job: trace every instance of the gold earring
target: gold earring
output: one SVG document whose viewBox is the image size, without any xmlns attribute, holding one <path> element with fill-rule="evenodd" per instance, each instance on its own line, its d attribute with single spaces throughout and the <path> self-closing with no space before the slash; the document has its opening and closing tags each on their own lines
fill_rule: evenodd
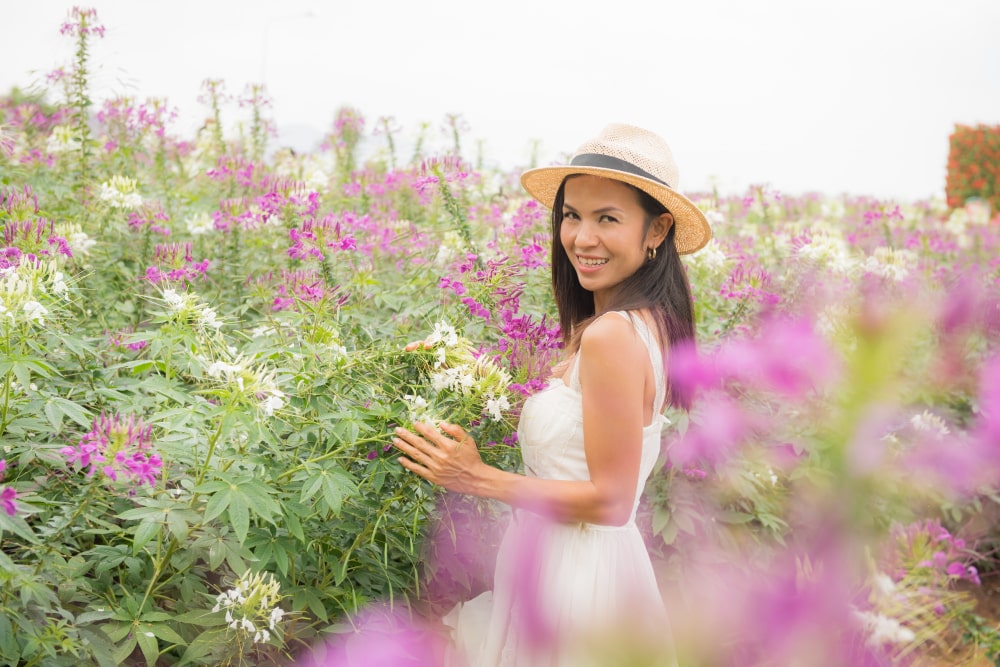
<svg viewBox="0 0 1000 667">
<path fill-rule="evenodd" d="M 650 261 L 654 260 L 656 256 L 657 252 L 656 248 L 655 247 L 651 247 L 647 249 L 647 259 Z"/>
</svg>

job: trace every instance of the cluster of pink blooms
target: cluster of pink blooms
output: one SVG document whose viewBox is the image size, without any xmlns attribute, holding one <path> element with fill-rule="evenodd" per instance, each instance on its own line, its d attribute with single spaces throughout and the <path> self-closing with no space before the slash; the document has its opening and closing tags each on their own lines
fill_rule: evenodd
<svg viewBox="0 0 1000 667">
<path fill-rule="evenodd" d="M 78 6 L 74 6 L 71 10 L 67 21 L 62 24 L 60 30 L 60 34 L 75 36 L 84 35 L 84 36 L 93 34 L 99 37 L 103 38 L 105 33 L 105 27 L 97 23 L 97 13 L 96 9 L 90 8 L 82 8 Z"/>
<path fill-rule="evenodd" d="M 177 117 L 178 112 L 176 108 L 168 108 L 162 100 L 153 98 L 137 104 L 130 97 L 117 97 L 106 100 L 96 115 L 98 121 L 106 126 L 109 132 L 114 138 L 136 144 L 143 135 L 149 133 L 162 138 L 165 134 L 167 125 Z M 112 139 L 104 146 L 109 153 L 118 147 L 117 141 Z"/>
<path fill-rule="evenodd" d="M 423 161 L 417 171 L 421 176 L 417 177 L 412 184 L 414 189 L 421 197 L 421 203 L 426 204 L 430 199 L 436 188 L 442 181 L 447 185 L 465 186 L 477 180 L 478 174 L 470 170 L 468 166 L 463 163 L 460 157 L 453 156 L 434 157 Z"/>
<path fill-rule="evenodd" d="M 169 222 L 169 216 L 159 202 L 151 202 L 142 204 L 137 210 L 132 211 L 127 220 L 130 230 L 137 231 L 147 227 L 154 233 L 165 236 L 170 236 L 171 230 L 164 225 Z"/>
<path fill-rule="evenodd" d="M 11 486 L 0 486 L 0 505 L 8 515 L 13 516 L 17 510 L 16 501 L 17 493 Z M 7 466 L 6 460 L 0 458 L 0 480 L 2 480 Z"/>
<path fill-rule="evenodd" d="M 312 257 L 320 261 L 326 260 L 328 250 L 341 251 L 353 251 L 357 249 L 357 240 L 347 229 L 340 215 L 329 214 L 318 220 L 310 218 L 303 221 L 300 226 L 289 229 L 289 235 L 293 245 L 286 251 L 291 258 L 302 260 Z M 344 217 L 354 217 L 346 213 Z"/>
<path fill-rule="evenodd" d="M 967 548 L 965 540 L 954 536 L 936 519 L 927 519 L 904 526 L 894 525 L 890 531 L 890 552 L 886 562 L 892 579 L 898 582 L 913 571 L 937 581 L 965 579 L 976 585 L 982 585 L 977 568 L 967 563 L 976 559 L 976 554 Z"/>
<path fill-rule="evenodd" d="M 152 452 L 151 427 L 134 415 L 123 417 L 117 414 L 110 416 L 103 413 L 93 421 L 92 429 L 83 436 L 77 445 L 64 447 L 60 451 L 66 458 L 69 465 L 85 469 L 89 477 L 99 473 L 113 481 L 129 483 L 134 487 L 131 492 L 143 484 L 153 487 L 162 467 L 162 461 L 156 453 Z"/>
<path fill-rule="evenodd" d="M 195 261 L 192 255 L 192 242 L 180 243 L 156 244 L 154 251 L 154 265 L 147 268 L 144 276 L 146 280 L 157 284 L 172 283 L 179 283 L 183 284 L 205 278 L 209 267 L 209 260 Z"/>
<path fill-rule="evenodd" d="M 761 266 L 751 261 L 742 261 L 734 268 L 720 289 L 720 294 L 728 300 L 744 300 L 763 305 L 774 305 L 780 302 L 781 298 L 779 294 L 771 289 L 771 275 Z"/>
<path fill-rule="evenodd" d="M 73 254 L 65 238 L 54 234 L 54 222 L 40 218 L 33 221 L 7 222 L 3 229 L 3 248 L 0 248 L 0 269 L 18 265 L 23 260 L 34 263 L 45 257 L 53 257 L 60 255 L 71 258 Z"/>
<path fill-rule="evenodd" d="M 339 307 L 344 305 L 349 299 L 349 294 L 340 292 L 340 285 L 328 286 L 319 272 L 313 269 L 300 269 L 298 270 L 281 270 L 279 276 L 280 282 L 275 287 L 275 296 L 271 306 L 273 311 L 295 310 L 297 301 L 314 303 L 324 300 L 335 300 L 335 304 Z M 276 282 L 274 274 L 270 273 L 254 279 L 248 279 L 248 283 L 270 286 Z"/>
<path fill-rule="evenodd" d="M 332 148 L 345 149 L 352 142 L 351 137 L 358 137 L 363 132 L 365 121 L 363 115 L 355 109 L 348 107 L 341 107 L 337 112 L 334 122 L 333 132 L 321 146 L 321 150 L 328 150 Z"/>
</svg>

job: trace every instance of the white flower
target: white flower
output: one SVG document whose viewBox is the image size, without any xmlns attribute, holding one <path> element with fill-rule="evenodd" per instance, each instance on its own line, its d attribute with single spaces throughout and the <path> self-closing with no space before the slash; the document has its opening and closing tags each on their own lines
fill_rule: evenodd
<svg viewBox="0 0 1000 667">
<path fill-rule="evenodd" d="M 68 286 L 64 281 L 64 277 L 62 273 L 57 271 L 54 274 L 52 278 L 52 292 L 58 296 L 66 296 L 68 293 Z"/>
<path fill-rule="evenodd" d="M 48 314 L 48 310 L 38 302 L 33 300 L 31 300 L 24 303 L 22 307 L 26 315 L 27 321 L 34 322 L 44 326 L 44 317 Z"/>
<path fill-rule="evenodd" d="M 283 609 L 279 607 L 275 607 L 272 611 L 269 620 L 269 627 L 271 630 L 275 629 L 275 625 L 282 619 L 285 613 Z"/>
<path fill-rule="evenodd" d="M 193 236 L 203 235 L 214 231 L 214 221 L 211 215 L 207 213 L 202 213 L 187 217 L 185 222 L 188 232 Z"/>
<path fill-rule="evenodd" d="M 458 336 L 454 327 L 444 321 L 436 322 L 433 333 L 424 341 L 429 345 L 436 346 L 440 343 L 446 348 L 454 346 L 458 344 Z"/>
<path fill-rule="evenodd" d="M 89 255 L 90 250 L 97 242 L 89 237 L 84 231 L 73 231 L 67 235 L 67 242 L 75 255 L 83 256 L 84 257 Z"/>
<path fill-rule="evenodd" d="M 283 399 L 284 395 L 282 392 L 276 390 L 266 397 L 261 403 L 261 409 L 264 415 L 269 417 L 273 415 L 276 410 L 280 410 L 285 404 Z"/>
<path fill-rule="evenodd" d="M 797 254 L 802 257 L 819 263 L 824 264 L 836 272 L 843 274 L 849 273 L 856 267 L 857 263 L 851 256 L 846 240 L 831 233 L 825 233 L 811 237 L 811 242 L 799 248 Z"/>
<path fill-rule="evenodd" d="M 914 632 L 904 626 L 897 620 L 883 615 L 870 612 L 854 612 L 869 633 L 867 643 L 872 646 L 881 646 L 887 643 L 892 644 L 903 644 L 911 642 L 916 638 Z"/>
<path fill-rule="evenodd" d="M 168 288 L 163 291 L 163 297 L 168 306 L 175 312 L 179 311 L 186 305 L 187 299 L 183 296 L 179 294 L 174 290 L 170 288 Z"/>
<path fill-rule="evenodd" d="M 56 154 L 61 153 L 68 152 L 79 149 L 81 145 L 75 135 L 72 127 L 67 125 L 61 125 L 53 128 L 46 142 L 46 149 L 48 153 Z"/>
<path fill-rule="evenodd" d="M 238 373 L 241 369 L 241 367 L 237 365 L 231 364 L 221 361 L 214 361 L 206 368 L 206 372 L 210 377 L 218 378 Z"/>
<path fill-rule="evenodd" d="M 727 259 L 726 254 L 719 248 L 719 244 L 714 241 L 710 241 L 702 250 L 692 256 L 692 261 L 697 264 L 712 270 L 718 269 L 724 265 Z"/>
<path fill-rule="evenodd" d="M 325 192 L 328 188 L 330 179 L 329 175 L 321 169 L 318 168 L 311 171 L 305 179 L 305 184 L 307 188 L 319 193 Z"/>
<path fill-rule="evenodd" d="M 198 322 L 201 326 L 207 328 L 211 327 L 217 330 L 221 328 L 222 322 L 218 320 L 215 310 L 207 306 L 200 309 L 197 314 Z"/>
<path fill-rule="evenodd" d="M 109 180 L 101 184 L 101 191 L 98 197 L 114 208 L 135 209 L 142 205 L 142 197 L 137 191 L 137 184 L 135 179 L 116 175 Z"/>
<path fill-rule="evenodd" d="M 873 590 L 881 597 L 887 597 L 896 591 L 896 586 L 890 576 L 880 572 L 874 575 L 872 581 Z"/>
<path fill-rule="evenodd" d="M 489 397 L 486 403 L 486 410 L 494 421 L 501 421 L 503 418 L 503 410 L 510 410 L 510 403 L 505 395 L 501 395 L 498 397 Z"/>
<path fill-rule="evenodd" d="M 917 257 L 911 250 L 895 249 L 884 247 L 875 248 L 874 254 L 866 259 L 863 268 L 866 272 L 898 282 L 902 281 L 910 273 L 911 269 L 917 262 Z"/>
<path fill-rule="evenodd" d="M 945 422 L 941 417 L 926 410 L 921 413 L 910 418 L 910 423 L 913 428 L 918 431 L 927 432 L 938 437 L 947 436 L 950 432 Z"/>
</svg>

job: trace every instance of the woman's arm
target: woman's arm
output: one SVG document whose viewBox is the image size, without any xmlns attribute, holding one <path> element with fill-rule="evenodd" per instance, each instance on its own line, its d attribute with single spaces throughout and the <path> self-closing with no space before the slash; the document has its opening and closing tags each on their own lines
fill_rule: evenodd
<svg viewBox="0 0 1000 667">
<path fill-rule="evenodd" d="M 417 433 L 398 428 L 394 445 L 404 453 L 399 462 L 409 470 L 450 490 L 499 500 L 513 506 L 545 513 L 560 521 L 620 525 L 628 521 L 634 501 L 641 458 L 645 370 L 649 363 L 646 349 L 629 322 L 619 317 L 600 318 L 589 326 L 580 339 L 580 380 L 583 393 L 584 441 L 590 481 L 573 481 L 540 479 L 503 471 L 483 463 L 470 436 L 460 426 L 443 424 L 440 431 L 426 424 L 415 424 Z"/>
</svg>

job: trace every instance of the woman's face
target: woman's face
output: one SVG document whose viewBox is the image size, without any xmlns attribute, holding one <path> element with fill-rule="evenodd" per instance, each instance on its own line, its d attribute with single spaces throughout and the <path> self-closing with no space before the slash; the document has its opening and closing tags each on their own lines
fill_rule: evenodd
<svg viewBox="0 0 1000 667">
<path fill-rule="evenodd" d="M 581 174 L 567 179 L 564 190 L 563 218 L 560 228 L 560 240 L 576 272 L 582 287 L 594 293 L 595 311 L 601 312 L 604 304 L 620 283 L 633 274 L 647 259 L 647 245 L 659 245 L 645 242 L 645 212 L 640 204 L 638 195 L 631 187 L 619 181 Z"/>
</svg>

